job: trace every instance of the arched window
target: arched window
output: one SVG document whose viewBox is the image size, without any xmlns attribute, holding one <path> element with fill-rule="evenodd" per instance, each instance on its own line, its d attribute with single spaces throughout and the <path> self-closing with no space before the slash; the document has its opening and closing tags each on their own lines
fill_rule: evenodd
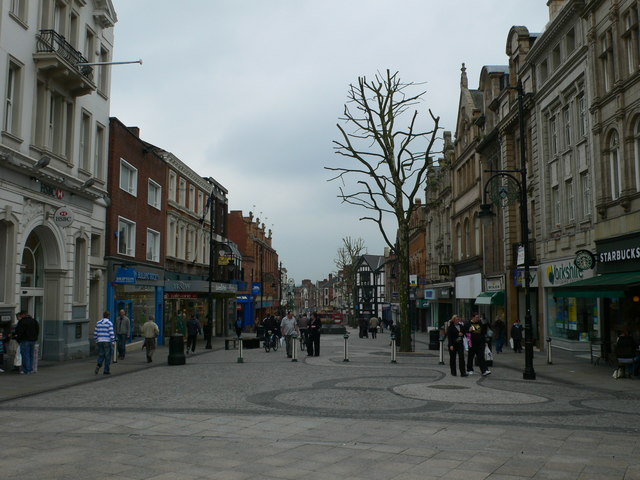
<svg viewBox="0 0 640 480">
<path fill-rule="evenodd" d="M 37 234 L 32 232 L 27 239 L 25 247 L 23 251 L 21 266 L 21 287 L 26 288 L 42 288 L 44 284 L 44 259 L 42 246 L 39 238 Z"/>
<path fill-rule="evenodd" d="M 462 229 L 460 224 L 458 223 L 456 227 L 456 233 L 457 249 L 457 253 L 458 259 L 462 259 L 463 257 L 462 233 Z"/>
<path fill-rule="evenodd" d="M 609 139 L 609 158 L 611 198 L 615 199 L 619 198 L 622 188 L 621 181 L 622 181 L 620 161 L 621 163 L 619 141 L 617 132 L 613 131 Z"/>
<path fill-rule="evenodd" d="M 75 287 L 73 290 L 73 301 L 76 303 L 82 303 L 86 301 L 86 290 L 85 286 L 89 284 L 87 283 L 88 263 L 88 258 L 87 243 L 85 239 L 77 237 L 75 245 L 74 271 L 75 283 Z"/>
</svg>

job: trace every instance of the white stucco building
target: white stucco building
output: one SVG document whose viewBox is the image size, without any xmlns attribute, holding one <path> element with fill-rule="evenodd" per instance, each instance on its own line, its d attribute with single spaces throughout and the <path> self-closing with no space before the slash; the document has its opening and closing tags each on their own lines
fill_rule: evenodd
<svg viewBox="0 0 640 480">
<path fill-rule="evenodd" d="M 104 269 L 105 215 L 108 202 L 106 190 L 110 81 L 110 67 L 81 65 L 85 63 L 110 61 L 113 49 L 113 27 L 117 19 L 111 0 L 13 0 L 0 3 L 0 83 L 3 99 L 0 109 L 0 309 L 0 327 L 7 329 L 19 310 L 25 310 L 37 319 L 41 327 L 40 349 L 43 359 L 61 360 L 89 355 L 91 328 L 104 309 L 105 276 Z"/>
</svg>

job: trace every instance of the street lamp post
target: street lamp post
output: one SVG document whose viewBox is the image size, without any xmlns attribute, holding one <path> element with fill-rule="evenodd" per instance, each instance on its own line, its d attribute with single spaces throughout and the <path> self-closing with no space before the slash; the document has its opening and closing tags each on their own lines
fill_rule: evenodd
<svg viewBox="0 0 640 480">
<path fill-rule="evenodd" d="M 523 97 L 524 97 L 522 82 L 520 80 L 517 84 L 520 145 L 520 168 L 513 170 L 488 170 L 487 172 L 494 174 L 486 181 L 484 189 L 484 202 L 480 207 L 479 217 L 485 222 L 491 222 L 494 215 L 492 211 L 492 204 L 487 202 L 488 191 L 490 183 L 494 182 L 494 186 L 492 198 L 493 203 L 508 204 L 515 198 L 519 200 L 521 223 L 521 242 L 523 250 L 525 307 L 525 368 L 523 374 L 524 379 L 536 380 L 536 376 L 533 364 L 533 334 L 531 308 L 530 273 L 530 266 L 531 262 L 528 217 L 527 194 L 527 177 L 525 147 L 525 134 Z M 519 180 L 514 174 L 520 174 Z"/>
<path fill-rule="evenodd" d="M 215 210 L 214 192 L 215 184 L 212 188 L 207 204 L 209 211 L 209 254 L 208 277 L 208 291 L 207 302 L 208 306 L 207 323 L 203 330 L 206 343 L 205 349 L 212 349 L 213 323 L 213 302 L 212 285 L 214 273 L 214 260 L 216 259 L 215 250 L 214 232 Z"/>
</svg>

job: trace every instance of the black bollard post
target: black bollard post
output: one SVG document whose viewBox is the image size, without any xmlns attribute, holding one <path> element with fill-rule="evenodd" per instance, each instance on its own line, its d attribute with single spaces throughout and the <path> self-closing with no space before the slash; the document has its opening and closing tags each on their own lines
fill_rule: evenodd
<svg viewBox="0 0 640 480">
<path fill-rule="evenodd" d="M 349 333 L 345 333 L 343 337 L 344 339 L 344 357 L 343 362 L 349 362 L 348 349 L 348 343 Z"/>
<path fill-rule="evenodd" d="M 392 334 L 391 337 L 391 363 L 397 363 L 396 358 L 396 338 L 395 334 Z"/>
<path fill-rule="evenodd" d="M 237 363 L 243 363 L 243 340 L 242 336 L 240 336 L 238 337 L 239 347 L 239 355 L 237 359 Z"/>
</svg>

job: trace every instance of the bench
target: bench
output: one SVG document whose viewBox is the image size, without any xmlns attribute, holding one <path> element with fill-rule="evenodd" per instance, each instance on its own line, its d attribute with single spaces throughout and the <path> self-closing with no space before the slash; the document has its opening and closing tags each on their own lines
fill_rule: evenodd
<svg viewBox="0 0 640 480">
<path fill-rule="evenodd" d="M 230 350 L 230 344 L 233 343 L 233 349 L 236 349 L 239 342 L 239 338 L 237 337 L 225 337 L 224 341 L 225 343 L 225 350 Z"/>
</svg>

